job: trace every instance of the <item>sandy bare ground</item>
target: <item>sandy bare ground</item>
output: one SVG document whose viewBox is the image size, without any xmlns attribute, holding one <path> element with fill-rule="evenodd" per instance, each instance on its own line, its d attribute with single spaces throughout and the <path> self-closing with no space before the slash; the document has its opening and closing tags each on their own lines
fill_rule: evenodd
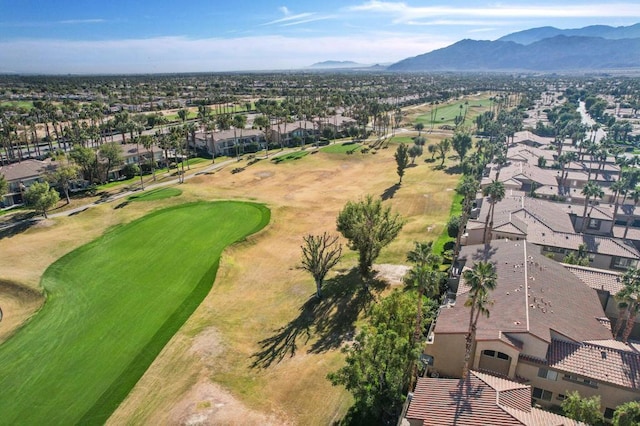
<svg viewBox="0 0 640 426">
<path fill-rule="evenodd" d="M 11 281 L 0 280 L 0 308 L 2 311 L 2 319 L 0 322 L 0 342 L 5 340 L 9 336 L 22 324 L 36 312 L 42 305 L 44 298 L 42 294 L 30 288 Z"/>
<path fill-rule="evenodd" d="M 321 153 L 309 155 L 298 161 L 276 164 L 263 160 L 234 175 L 229 169 L 197 177 L 180 186 L 183 196 L 156 202 L 138 203 L 117 210 L 111 205 L 102 205 L 71 217 L 53 219 L 52 226 L 31 229 L 0 242 L 6 249 L 0 259 L 0 279 L 9 278 L 37 289 L 39 278 L 48 265 L 72 249 L 95 238 L 112 226 L 129 221 L 161 206 L 193 200 L 242 199 L 265 203 L 271 210 L 271 222 L 263 231 L 226 250 L 222 257 L 213 289 L 189 320 L 167 345 L 110 420 L 109 424 L 328 424 L 341 418 L 352 403 L 350 395 L 342 388 L 333 387 L 326 379 L 327 372 L 338 370 L 344 360 L 339 350 L 345 336 L 335 333 L 334 312 L 326 312 L 322 320 L 315 318 L 314 285 L 312 278 L 298 268 L 302 237 L 309 233 L 335 232 L 336 215 L 347 201 L 360 199 L 366 194 L 385 197 L 390 206 L 407 220 L 400 237 L 383 251 L 378 261 L 382 265 L 402 265 L 414 242 L 434 239 L 439 235 L 448 218 L 448 214 L 457 176 L 433 170 L 431 164 L 422 162 L 406 171 L 402 186 L 398 187 L 392 146 L 375 154 L 331 155 Z M 356 263 L 356 254 L 345 248 L 344 258 L 329 278 L 350 270 Z M 401 284 L 402 267 L 382 267 L 394 286 Z"/>
</svg>

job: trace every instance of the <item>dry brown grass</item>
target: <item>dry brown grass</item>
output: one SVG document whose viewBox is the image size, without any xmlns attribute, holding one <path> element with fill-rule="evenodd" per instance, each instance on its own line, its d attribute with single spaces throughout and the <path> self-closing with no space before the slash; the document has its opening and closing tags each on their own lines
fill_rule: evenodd
<svg viewBox="0 0 640 426">
<path fill-rule="evenodd" d="M 229 167 L 214 174 L 198 176 L 181 186 L 183 196 L 151 203 L 140 203 L 115 210 L 112 205 L 104 205 L 65 219 L 55 219 L 50 227 L 30 230 L 2 241 L 7 253 L 0 260 L 1 275 L 36 288 L 41 274 L 47 266 L 69 250 L 95 238 L 111 226 L 131 220 L 159 206 L 198 199 L 249 199 L 265 203 L 272 211 L 271 222 L 265 230 L 226 250 L 212 291 L 180 331 L 165 348 L 110 420 L 110 424 L 172 424 L 196 421 L 206 424 L 326 424 L 340 418 L 351 404 L 350 396 L 344 389 L 332 387 L 325 374 L 338 368 L 344 360 L 336 345 L 319 350 L 310 350 L 321 337 L 320 333 L 332 333 L 331 327 L 322 327 L 307 316 L 312 311 L 314 287 L 312 278 L 298 269 L 302 235 L 335 230 L 335 217 L 346 202 L 371 194 L 379 196 L 390 192 L 397 179 L 392 145 L 376 154 L 332 155 L 318 152 L 301 160 L 275 165 L 265 159 L 233 175 Z M 401 186 L 387 202 L 406 219 L 407 223 L 398 239 L 382 252 L 379 263 L 402 263 L 414 240 L 435 239 L 446 222 L 457 177 L 437 170 L 420 159 L 418 166 L 408 169 Z M 281 330 L 291 331 L 286 352 L 267 367 L 252 367 L 256 354 L 263 348 L 260 342 L 278 335 Z M 337 269 L 345 271 L 355 265 L 356 257 L 349 250 Z M 335 312 L 326 311 L 322 314 L 331 319 Z"/>
</svg>

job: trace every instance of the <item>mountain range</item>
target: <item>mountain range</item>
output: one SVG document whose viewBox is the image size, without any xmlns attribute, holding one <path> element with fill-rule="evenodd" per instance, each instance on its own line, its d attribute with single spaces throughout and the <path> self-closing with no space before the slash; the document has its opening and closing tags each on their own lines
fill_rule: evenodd
<svg viewBox="0 0 640 426">
<path fill-rule="evenodd" d="M 564 71 L 587 71 L 640 69 L 640 23 L 625 27 L 614 27 L 602 25 L 590 26 L 577 29 L 559 29 L 552 27 L 540 27 L 513 33 L 494 41 L 462 40 L 450 46 L 400 61 L 388 67 L 390 71 L 533 71 L 545 72 Z"/>
</svg>

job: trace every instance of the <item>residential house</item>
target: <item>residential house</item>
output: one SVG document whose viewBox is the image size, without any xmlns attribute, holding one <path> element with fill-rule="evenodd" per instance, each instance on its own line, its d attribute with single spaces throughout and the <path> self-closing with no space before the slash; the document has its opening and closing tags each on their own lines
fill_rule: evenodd
<svg viewBox="0 0 640 426">
<path fill-rule="evenodd" d="M 151 150 L 147 150 L 142 144 L 120 144 L 119 146 L 122 152 L 123 163 L 114 168 L 109 172 L 108 179 L 111 180 L 119 180 L 122 176 L 122 171 L 126 165 L 130 165 L 145 164 L 151 159 L 152 155 Z M 164 155 L 164 151 L 157 147 L 153 147 L 153 158 L 157 164 L 164 165 L 166 161 Z"/>
<path fill-rule="evenodd" d="M 569 426 L 582 424 L 571 419 L 531 406 L 532 396 L 531 386 L 477 371 L 470 371 L 467 380 L 419 377 L 405 414 L 400 424 L 404 426 L 476 425 L 480 426 L 487 425 Z"/>
<path fill-rule="evenodd" d="M 306 141 L 307 137 L 314 137 L 319 136 L 318 124 L 311 121 L 303 120 L 299 120 L 289 123 L 283 123 L 279 125 L 273 126 L 265 132 L 266 138 L 270 144 L 289 146 L 294 146 Z"/>
<path fill-rule="evenodd" d="M 585 284 L 561 264 L 541 255 L 537 246 L 525 241 L 492 241 L 490 245 L 464 246 L 453 270 L 460 279 L 456 292 L 456 301 L 441 307 L 435 324 L 430 331 L 425 353 L 434 359 L 430 373 L 448 377 L 460 377 L 464 362 L 465 340 L 469 325 L 469 308 L 464 303 L 468 296 L 469 289 L 462 272 L 481 260 L 493 263 L 497 274 L 497 287 L 488 295 L 492 303 L 489 307 L 490 317 L 481 316 L 478 322 L 476 338 L 472 350 L 471 369 L 484 371 L 531 385 L 533 400 L 544 406 L 559 405 L 569 391 L 577 391 L 583 396 L 600 395 L 603 407 L 609 415 L 620 404 L 640 398 L 640 354 L 634 346 L 612 340 L 611 324 L 604 311 L 597 293 Z"/>
<path fill-rule="evenodd" d="M 538 246 L 540 252 L 561 262 L 570 253 L 577 253 L 582 245 L 586 250 L 591 266 L 602 269 L 615 269 L 620 270 L 637 265 L 640 258 L 640 251 L 631 241 L 611 236 L 612 218 L 607 214 L 607 209 L 594 206 L 588 208 L 586 232 L 582 233 L 582 216 L 584 209 L 582 205 L 551 202 L 547 200 L 528 197 L 521 191 L 508 190 L 503 200 L 495 204 L 493 218 L 493 227 L 488 232 L 490 239 L 526 240 Z M 486 200 L 476 200 L 479 207 L 467 224 L 462 243 L 466 245 L 479 244 L 483 242 L 485 224 L 490 213 L 490 203 Z"/>
<path fill-rule="evenodd" d="M 235 130 L 228 130 L 213 132 L 197 132 L 195 140 L 195 148 L 199 150 L 205 150 L 209 155 L 222 156 L 236 156 L 236 147 L 240 155 L 252 147 L 257 150 L 264 149 L 265 141 L 263 131 L 256 129 L 237 129 Z"/>
<path fill-rule="evenodd" d="M 0 194 L 0 201 L 1 207 L 8 207 L 23 203 L 23 194 L 33 183 L 44 181 L 44 173 L 55 170 L 55 164 L 51 159 L 41 160 L 28 159 L 23 161 L 0 166 L 0 175 L 3 175 L 8 184 L 8 192 L 5 194 Z"/>
</svg>

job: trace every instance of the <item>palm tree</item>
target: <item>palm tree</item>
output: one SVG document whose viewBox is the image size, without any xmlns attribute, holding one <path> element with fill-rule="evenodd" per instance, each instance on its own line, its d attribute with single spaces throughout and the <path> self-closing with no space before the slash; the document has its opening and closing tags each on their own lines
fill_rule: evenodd
<svg viewBox="0 0 640 426">
<path fill-rule="evenodd" d="M 479 183 L 474 177 L 465 175 L 463 179 L 456 189 L 457 194 L 463 195 L 461 220 L 459 225 L 454 248 L 453 260 L 455 261 L 459 253 L 461 244 L 461 239 L 467 222 L 470 216 L 473 204 L 476 198 L 477 193 L 479 189 Z"/>
<path fill-rule="evenodd" d="M 591 198 L 601 198 L 604 196 L 604 192 L 600 186 L 594 181 L 589 181 L 582 190 L 581 193 L 585 196 L 584 209 L 582 217 L 582 221 L 581 232 L 585 232 L 584 231 L 586 224 L 586 218 L 588 205 Z"/>
<path fill-rule="evenodd" d="M 627 180 L 622 177 L 613 183 L 610 188 L 614 192 L 613 196 L 614 202 L 613 222 L 615 225 L 616 218 L 618 211 L 620 203 L 619 202 L 619 195 L 625 193 L 628 185 Z"/>
<path fill-rule="evenodd" d="M 246 120 L 247 122 L 246 116 L 242 114 L 236 114 L 233 118 L 234 135 L 235 143 L 236 157 L 239 161 L 239 145 L 236 133 L 236 129 L 240 129 L 241 133 L 241 139 L 242 137 L 242 131 L 246 125 Z"/>
<path fill-rule="evenodd" d="M 636 188 L 631 191 L 629 195 L 629 198 L 635 203 L 633 204 L 634 208 L 628 215 L 624 233 L 622 238 L 626 238 L 630 226 L 633 220 L 634 215 L 633 211 L 640 201 L 640 188 Z"/>
<path fill-rule="evenodd" d="M 485 261 L 477 261 L 471 270 L 467 270 L 462 274 L 466 284 L 470 287 L 468 299 L 465 302 L 465 307 L 470 307 L 469 326 L 466 338 L 466 343 L 462 379 L 465 379 L 470 368 L 471 352 L 475 338 L 477 323 L 481 313 L 488 317 L 489 312 L 487 306 L 489 305 L 488 296 L 488 292 L 494 290 L 497 284 L 497 277 L 495 268 L 492 263 Z"/>
<path fill-rule="evenodd" d="M 486 217 L 485 222 L 483 238 L 483 243 L 487 243 L 488 229 L 493 227 L 493 222 L 495 207 L 495 205 L 503 199 L 505 195 L 505 188 L 503 183 L 499 181 L 495 180 L 483 189 L 483 196 L 488 197 L 488 202 L 490 203 L 490 207 Z"/>
<path fill-rule="evenodd" d="M 622 278 L 623 287 L 615 296 L 619 307 L 627 313 L 626 325 L 622 334 L 622 341 L 626 343 L 633 328 L 637 316 L 640 311 L 640 269 L 634 268 L 626 271 Z M 614 337 L 617 337 L 621 329 L 622 315 L 619 316 L 614 332 Z"/>
<path fill-rule="evenodd" d="M 140 135 L 140 141 L 144 148 L 149 152 L 151 156 L 149 163 L 151 168 L 154 182 L 156 180 L 155 163 L 155 159 L 153 150 L 153 146 L 155 142 L 154 138 L 150 135 Z"/>
</svg>

